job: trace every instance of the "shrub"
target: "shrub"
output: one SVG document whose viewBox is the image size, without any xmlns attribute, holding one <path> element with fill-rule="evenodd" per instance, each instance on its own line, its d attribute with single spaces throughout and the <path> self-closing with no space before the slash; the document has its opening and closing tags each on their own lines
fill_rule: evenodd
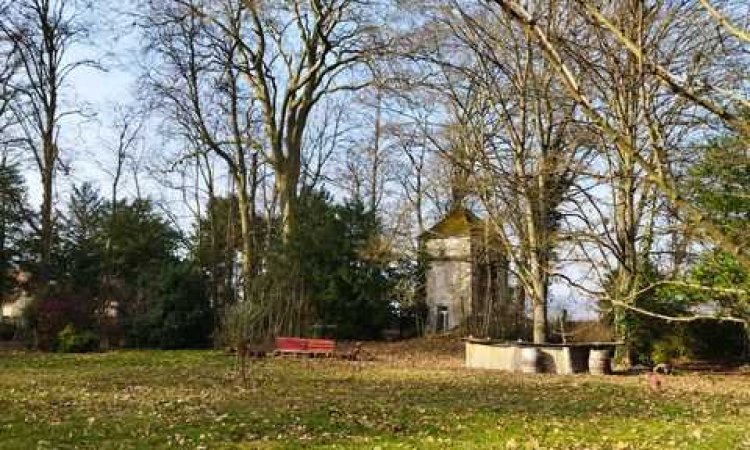
<svg viewBox="0 0 750 450">
<path fill-rule="evenodd" d="M 683 337 L 677 334 L 670 334 L 654 342 L 652 346 L 651 357 L 651 361 L 656 364 L 663 363 L 670 363 L 674 361 L 685 359 L 691 356 L 687 342 Z"/>
<path fill-rule="evenodd" d="M 127 332 L 129 345 L 135 347 L 155 347 L 165 349 L 192 348 L 200 348 L 209 346 L 214 322 L 204 276 L 188 263 L 177 263 L 165 267 L 155 281 L 154 295 L 147 311 L 131 317 Z"/>
<path fill-rule="evenodd" d="M 571 342 L 608 342 L 617 340 L 616 339 L 613 328 L 608 324 L 598 320 L 591 320 L 587 321 L 576 321 L 566 325 L 566 331 Z"/>
<path fill-rule="evenodd" d="M 77 331 L 73 325 L 69 324 L 57 334 L 57 351 L 65 353 L 82 353 L 96 351 L 99 347 L 100 340 L 97 334 L 89 330 Z"/>
<path fill-rule="evenodd" d="M 720 322 L 712 320 L 701 320 L 688 324 L 686 338 L 691 351 L 691 356 L 697 359 L 718 361 L 723 360 L 738 360 L 746 356 L 746 347 L 748 340 L 747 334 L 742 324 L 730 322 Z"/>
<path fill-rule="evenodd" d="M 88 298 L 80 296 L 67 286 L 53 286 L 38 294 L 38 299 L 24 310 L 24 320 L 36 336 L 36 345 L 39 349 L 47 351 L 55 349 L 57 345 L 57 339 L 60 332 L 69 324 L 78 329 L 89 329 L 92 324 L 92 309 Z"/>
<path fill-rule="evenodd" d="M 4 321 L 0 321 L 0 340 L 12 340 L 14 337 L 16 332 L 16 328 L 14 324 Z"/>
</svg>

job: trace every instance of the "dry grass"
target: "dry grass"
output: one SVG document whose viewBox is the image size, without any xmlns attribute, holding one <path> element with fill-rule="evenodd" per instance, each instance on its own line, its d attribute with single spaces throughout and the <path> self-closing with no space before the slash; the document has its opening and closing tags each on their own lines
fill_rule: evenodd
<svg viewBox="0 0 750 450">
<path fill-rule="evenodd" d="M 463 369 L 460 343 L 439 338 L 390 344 L 364 344 L 379 360 L 361 363 L 331 360 L 270 359 L 253 364 L 250 384 L 241 386 L 232 373 L 233 358 L 217 352 L 199 351 L 165 352 L 118 352 L 89 355 L 67 355 L 10 353 L 0 355 L 0 448 L 440 448 L 750 448 L 750 377 L 690 375 L 667 378 L 663 394 L 650 393 L 643 377 L 527 376 Z"/>
</svg>

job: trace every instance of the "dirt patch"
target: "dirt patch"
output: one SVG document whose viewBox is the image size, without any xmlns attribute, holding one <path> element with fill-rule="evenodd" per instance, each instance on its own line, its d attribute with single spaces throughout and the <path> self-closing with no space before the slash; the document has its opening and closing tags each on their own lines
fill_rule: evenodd
<svg viewBox="0 0 750 450">
<path fill-rule="evenodd" d="M 375 355 L 376 359 L 394 366 L 410 367 L 459 368 L 464 366 L 464 344 L 460 337 L 452 335 L 438 335 L 393 342 L 364 342 L 363 348 Z"/>
<path fill-rule="evenodd" d="M 0 341 L 0 352 L 11 352 L 22 351 L 26 349 L 25 345 L 21 342 L 15 341 Z"/>
<path fill-rule="evenodd" d="M 674 369 L 679 372 L 685 372 L 698 374 L 723 375 L 731 375 L 750 376 L 750 366 L 746 363 L 735 361 L 695 361 L 676 364 Z"/>
</svg>

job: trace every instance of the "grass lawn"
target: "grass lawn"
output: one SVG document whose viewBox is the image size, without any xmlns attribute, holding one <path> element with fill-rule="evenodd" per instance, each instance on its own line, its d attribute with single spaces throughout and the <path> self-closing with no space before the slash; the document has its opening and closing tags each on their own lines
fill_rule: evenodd
<svg viewBox="0 0 750 450">
<path fill-rule="evenodd" d="M 435 448 L 687 448 L 750 448 L 750 377 L 678 376 L 668 379 L 664 393 L 652 394 L 642 377 L 527 376 L 464 370 L 458 356 L 426 356 L 380 345 L 378 362 L 360 363 L 326 360 L 269 359 L 252 365 L 252 381 L 244 387 L 233 376 L 233 358 L 213 351 L 128 351 L 86 355 L 0 353 L 0 449 L 65 448 Z"/>
</svg>

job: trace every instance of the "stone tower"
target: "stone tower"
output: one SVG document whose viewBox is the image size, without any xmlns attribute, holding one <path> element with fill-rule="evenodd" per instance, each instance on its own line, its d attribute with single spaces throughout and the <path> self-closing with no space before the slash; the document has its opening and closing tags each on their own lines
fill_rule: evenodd
<svg viewBox="0 0 750 450">
<path fill-rule="evenodd" d="M 428 331 L 438 333 L 458 329 L 468 334 L 485 337 L 511 337 L 522 313 L 513 299 L 513 291 L 509 286 L 507 262 L 496 241 L 489 232 L 489 226 L 468 210 L 460 207 L 454 209 L 435 225 L 421 236 L 428 261 L 428 269 L 426 275 L 426 302 L 428 309 Z"/>
</svg>

